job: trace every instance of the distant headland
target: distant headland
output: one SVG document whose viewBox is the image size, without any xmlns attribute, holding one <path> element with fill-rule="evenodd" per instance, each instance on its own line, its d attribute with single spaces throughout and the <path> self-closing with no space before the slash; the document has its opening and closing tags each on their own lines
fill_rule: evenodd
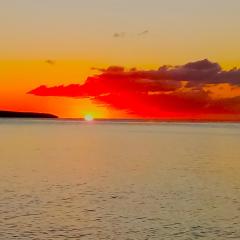
<svg viewBox="0 0 240 240">
<path fill-rule="evenodd" d="M 0 118 L 58 118 L 58 116 L 51 114 L 47 113 L 43 113 L 27 112 L 22 112 L 6 111 L 0 111 Z"/>
</svg>

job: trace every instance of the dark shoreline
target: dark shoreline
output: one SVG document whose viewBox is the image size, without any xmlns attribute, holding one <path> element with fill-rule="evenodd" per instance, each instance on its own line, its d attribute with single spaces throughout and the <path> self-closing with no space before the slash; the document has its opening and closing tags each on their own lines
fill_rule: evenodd
<svg viewBox="0 0 240 240">
<path fill-rule="evenodd" d="M 0 118 L 42 118 L 55 119 L 59 117 L 57 116 L 52 114 L 46 113 L 27 112 L 22 112 L 6 111 L 0 111 Z"/>
</svg>

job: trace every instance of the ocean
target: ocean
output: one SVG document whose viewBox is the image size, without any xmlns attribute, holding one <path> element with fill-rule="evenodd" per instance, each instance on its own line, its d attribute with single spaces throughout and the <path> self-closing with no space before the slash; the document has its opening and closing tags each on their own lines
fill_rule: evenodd
<svg viewBox="0 0 240 240">
<path fill-rule="evenodd" d="M 240 239 L 240 123 L 189 123 L 139 122 L 90 122 L 63 120 L 37 120 L 1 119 L 0 124 L 0 240 L 59 239 L 114 239 L 118 240 L 177 239 L 204 239 L 213 240 Z"/>
</svg>

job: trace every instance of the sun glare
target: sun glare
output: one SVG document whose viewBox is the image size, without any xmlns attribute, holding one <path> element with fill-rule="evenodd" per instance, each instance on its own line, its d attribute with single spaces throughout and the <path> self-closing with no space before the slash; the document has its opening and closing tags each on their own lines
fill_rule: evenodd
<svg viewBox="0 0 240 240">
<path fill-rule="evenodd" d="M 84 116 L 84 120 L 87 121 L 93 121 L 94 119 L 92 115 L 91 114 L 87 114 Z"/>
</svg>

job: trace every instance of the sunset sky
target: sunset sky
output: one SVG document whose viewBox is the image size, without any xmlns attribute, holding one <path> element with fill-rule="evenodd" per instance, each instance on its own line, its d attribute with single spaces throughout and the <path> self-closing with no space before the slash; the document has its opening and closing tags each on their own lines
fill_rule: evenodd
<svg viewBox="0 0 240 240">
<path fill-rule="evenodd" d="M 80 118 L 90 113 L 94 118 L 133 118 L 214 119 L 240 119 L 240 24 L 240 0 L 122 0 L 0 0 L 0 34 L 1 38 L 0 51 L 0 110 L 48 112 L 67 118 Z"/>
</svg>

